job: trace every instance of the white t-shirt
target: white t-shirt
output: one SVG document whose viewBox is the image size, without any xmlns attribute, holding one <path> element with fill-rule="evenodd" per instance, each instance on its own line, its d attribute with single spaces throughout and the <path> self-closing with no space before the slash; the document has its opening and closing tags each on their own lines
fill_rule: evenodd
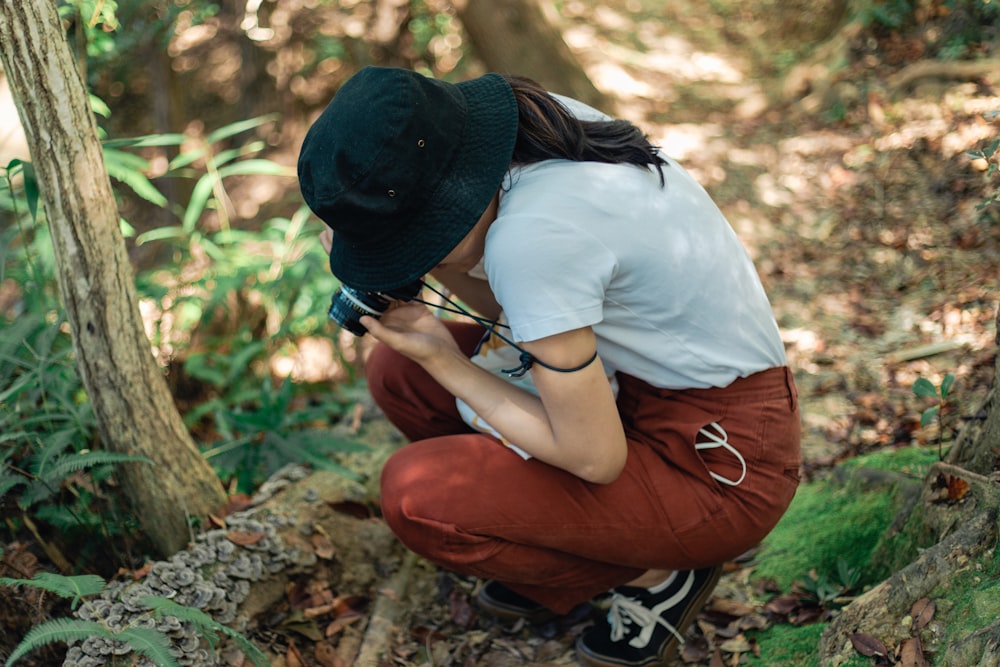
<svg viewBox="0 0 1000 667">
<path fill-rule="evenodd" d="M 592 326 L 597 338 L 597 349 L 609 375 L 621 371 L 659 387 L 672 389 L 722 387 L 739 378 L 786 363 L 783 345 L 768 300 L 752 262 L 720 210 L 704 190 L 677 162 L 667 158 L 662 188 L 656 170 L 629 165 L 553 160 L 514 169 L 501 192 L 497 217 L 486 236 L 484 266 L 491 287 L 509 323 L 514 341 L 529 341 L 583 327 Z M 566 98 L 559 98 L 580 118 L 601 118 L 600 113 Z"/>
</svg>

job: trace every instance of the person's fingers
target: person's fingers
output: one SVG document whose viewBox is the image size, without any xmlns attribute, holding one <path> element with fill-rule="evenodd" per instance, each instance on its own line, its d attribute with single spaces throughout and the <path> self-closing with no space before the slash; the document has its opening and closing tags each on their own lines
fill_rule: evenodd
<svg viewBox="0 0 1000 667">
<path fill-rule="evenodd" d="M 320 233 L 319 238 L 321 244 L 328 254 L 332 247 L 333 235 L 333 231 L 328 226 L 324 231 Z"/>
<path fill-rule="evenodd" d="M 386 339 L 387 335 L 391 337 L 394 333 L 382 324 L 379 319 L 366 315 L 359 317 L 360 323 L 377 341 L 389 343 Z"/>
</svg>

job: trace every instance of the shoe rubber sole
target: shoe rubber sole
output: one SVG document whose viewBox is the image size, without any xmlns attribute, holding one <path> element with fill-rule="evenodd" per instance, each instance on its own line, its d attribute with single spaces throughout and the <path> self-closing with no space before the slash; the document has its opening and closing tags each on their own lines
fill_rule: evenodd
<svg viewBox="0 0 1000 667">
<path fill-rule="evenodd" d="M 505 621 L 517 621 L 523 619 L 533 625 L 539 625 L 547 622 L 557 617 L 556 613 L 541 605 L 531 608 L 508 604 L 489 595 L 485 587 L 479 591 L 476 597 L 477 607 L 483 612 L 492 617 Z"/>
</svg>

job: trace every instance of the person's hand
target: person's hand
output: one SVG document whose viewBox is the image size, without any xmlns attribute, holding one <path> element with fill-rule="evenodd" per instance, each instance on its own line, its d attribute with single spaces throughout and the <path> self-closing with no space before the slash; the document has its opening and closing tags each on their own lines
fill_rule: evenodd
<svg viewBox="0 0 1000 667">
<path fill-rule="evenodd" d="M 452 335 L 440 320 L 423 304 L 399 302 L 391 305 L 389 309 L 378 319 L 368 316 L 361 317 L 360 321 L 373 337 L 400 353 L 423 365 L 444 354 L 461 352 Z"/>
<path fill-rule="evenodd" d="M 333 236 L 333 232 L 331 228 L 325 227 L 323 232 L 321 232 L 319 236 L 319 240 L 322 246 L 329 255 L 332 247 Z"/>
</svg>

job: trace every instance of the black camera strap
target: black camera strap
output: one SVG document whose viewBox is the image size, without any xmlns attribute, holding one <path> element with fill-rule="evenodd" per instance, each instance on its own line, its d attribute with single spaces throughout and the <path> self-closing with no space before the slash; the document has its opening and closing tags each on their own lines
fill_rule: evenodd
<svg viewBox="0 0 1000 667">
<path fill-rule="evenodd" d="M 465 315 L 490 330 L 492 334 L 519 351 L 519 357 L 520 365 L 511 369 L 501 369 L 501 371 L 511 377 L 520 377 L 524 375 L 536 364 L 549 370 L 564 373 L 576 372 L 585 368 L 594 362 L 598 356 L 597 351 L 585 362 L 576 367 L 568 368 L 562 368 L 550 365 L 538 359 L 510 339 L 499 332 L 496 327 L 508 327 L 492 320 L 478 316 L 466 310 L 459 304 L 453 301 L 449 296 L 424 281 L 423 285 L 442 298 L 452 307 L 450 308 L 426 301 L 418 297 L 411 300 L 449 312 Z"/>
</svg>

